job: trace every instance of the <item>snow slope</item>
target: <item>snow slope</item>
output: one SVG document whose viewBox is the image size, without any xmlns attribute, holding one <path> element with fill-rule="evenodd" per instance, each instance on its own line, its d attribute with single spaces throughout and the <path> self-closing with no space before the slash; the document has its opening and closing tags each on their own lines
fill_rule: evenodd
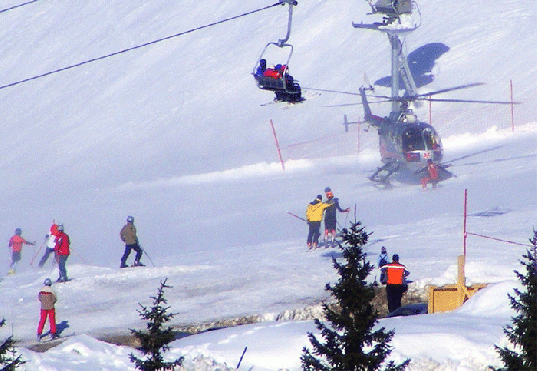
<svg viewBox="0 0 537 371">
<path fill-rule="evenodd" d="M 450 94 L 458 98 L 509 100 L 509 81 L 513 81 L 515 99 L 524 103 L 515 107 L 515 129 L 512 133 L 509 106 L 432 104 L 432 122 L 443 137 L 446 158 L 457 176 L 432 193 L 404 184 L 388 192 L 374 188 L 366 178 L 379 164 L 375 132 L 347 133 L 342 130 L 343 115 L 359 120 L 361 107 L 328 108 L 324 106 L 352 102 L 352 96 L 324 93 L 294 107 L 260 106 L 273 96 L 257 89 L 250 73 L 265 43 L 284 37 L 287 11 L 279 7 L 11 87 L 5 85 L 269 5 L 259 0 L 246 3 L 198 1 L 135 3 L 89 1 L 77 4 L 58 1 L 39 1 L 1 13 L 0 99 L 4 122 L 0 131 L 1 168 L 0 230 L 6 241 L 18 226 L 26 239 L 38 241 L 36 250 L 26 246 L 17 274 L 1 281 L 1 314 L 9 322 L 0 335 L 12 334 L 26 343 L 34 338 L 38 307 L 35 297 L 45 276 L 56 277 L 53 266 L 39 271 L 30 265 L 53 218 L 64 223 L 74 248 L 67 267 L 74 280 L 59 287 L 58 322 L 67 321 L 66 333 L 77 333 L 61 346 L 42 355 L 23 350 L 29 369 L 94 369 L 97 361 L 102 369 L 128 369 L 127 350 L 104 344 L 82 334 L 97 335 L 142 326 L 136 312 L 139 302 L 147 303 L 163 278 L 170 278 L 169 303 L 178 314 L 173 324 L 180 325 L 253 315 L 272 321 L 283 311 L 301 308 L 325 299 L 324 284 L 335 278 L 329 251 L 305 252 L 305 225 L 285 212 L 302 215 L 307 204 L 328 185 L 357 215 L 340 216 L 340 224 L 358 219 L 373 233 L 368 249 L 374 262 L 382 244 L 400 255 L 416 286 L 454 282 L 456 256 L 461 253 L 463 193 L 469 189 L 469 231 L 524 244 L 531 235 L 535 220 L 537 182 L 535 68 L 535 4 L 528 0 L 466 3 L 461 1 L 420 3 L 422 26 L 405 39 L 408 53 L 437 42 L 450 49 L 432 62 L 432 82 L 419 91 L 429 91 L 481 80 L 487 85 Z M 382 321 L 382 325 L 396 329 L 394 358 L 413 357 L 415 370 L 480 369 L 497 361 L 491 345 L 502 342 L 502 329 L 512 314 L 505 299 L 514 282 L 513 272 L 526 247 L 469 236 L 467 274 L 469 283 L 494 283 L 469 307 L 450 314 Z M 300 1 L 294 12 L 292 72 L 304 88 L 357 91 L 366 72 L 372 82 L 389 74 L 389 47 L 384 35 L 352 28 L 351 21 L 366 20 L 367 2 Z M 176 341 L 172 353 L 205 354 L 234 367 L 246 345 L 245 366 L 260 369 L 297 368 L 301 348 L 308 343 L 304 332 L 313 330 L 312 323 L 280 322 L 219 331 Z M 157 266 L 125 271 L 117 269 L 123 247 L 117 235 L 128 214 L 134 215 L 142 244 Z M 285 161 L 285 172 L 279 164 L 269 120 L 274 120 Z M 274 344 L 290 338 L 285 357 Z M 426 106 L 416 110 L 423 119 L 430 115 Z M 6 251 L 0 270 L 7 271 L 9 256 Z M 384 115 L 390 107 L 379 105 L 375 110 Z M 444 347 L 431 349 L 432 338 Z"/>
</svg>

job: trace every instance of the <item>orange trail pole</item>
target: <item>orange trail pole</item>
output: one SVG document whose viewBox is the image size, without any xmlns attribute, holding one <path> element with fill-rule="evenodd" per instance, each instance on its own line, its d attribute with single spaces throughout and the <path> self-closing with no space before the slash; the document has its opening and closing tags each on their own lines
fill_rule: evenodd
<svg viewBox="0 0 537 371">
<path fill-rule="evenodd" d="M 270 121 L 276 145 L 279 158 L 282 165 L 282 168 L 285 172 L 285 167 L 284 162 L 282 157 L 280 148 L 276 133 L 275 127 L 271 118 Z"/>
</svg>

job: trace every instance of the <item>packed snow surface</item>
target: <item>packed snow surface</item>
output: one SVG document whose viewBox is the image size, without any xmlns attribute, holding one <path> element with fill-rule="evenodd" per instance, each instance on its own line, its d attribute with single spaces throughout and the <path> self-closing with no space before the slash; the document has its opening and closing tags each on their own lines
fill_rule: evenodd
<svg viewBox="0 0 537 371">
<path fill-rule="evenodd" d="M 534 88 L 537 77 L 537 15 L 534 0 L 498 0 L 491 4 L 458 0 L 420 2 L 421 26 L 403 38 L 420 93 L 481 81 L 483 86 L 442 94 L 437 97 L 509 101 L 513 85 L 514 112 L 509 105 L 436 103 L 415 108 L 418 118 L 432 123 L 442 137 L 446 162 L 455 176 L 433 191 L 402 183 L 389 190 L 375 188 L 367 178 L 380 164 L 376 130 L 355 124 L 345 134 L 342 117 L 358 122 L 363 115 L 356 96 L 312 89 L 357 92 L 366 75 L 380 95 L 389 94 L 390 48 L 385 34 L 352 28 L 352 23 L 373 21 L 367 1 L 299 1 L 295 8 L 290 42 L 295 48 L 288 67 L 303 88 L 306 101 L 297 105 L 269 104 L 274 94 L 257 89 L 251 72 L 264 46 L 285 36 L 288 9 L 278 6 L 189 33 L 183 32 L 271 5 L 261 0 L 244 2 L 204 0 L 134 2 L 89 0 L 84 2 L 46 1 L 20 2 L 11 0 L 2 2 L 0 35 L 1 179 L 0 232 L 7 244 L 17 226 L 34 246 L 24 246 L 16 275 L 4 276 L 0 284 L 0 317 L 7 320 L 0 337 L 15 336 L 27 370 L 134 370 L 128 355 L 137 350 L 98 341 L 105 334 L 122 334 L 145 327 L 138 314 L 139 304 L 148 305 L 162 280 L 174 287 L 165 292 L 176 326 L 199 325 L 227 319 L 258 316 L 259 323 L 206 332 L 173 341 L 168 358 L 185 355 L 185 369 L 208 370 L 235 368 L 246 347 L 240 370 L 299 370 L 302 348 L 309 345 L 307 332 L 317 332 L 312 321 L 286 321 L 287 314 L 329 299 L 324 285 L 337 279 L 331 260 L 340 256 L 335 249 L 306 250 L 306 224 L 286 212 L 304 216 L 306 205 L 328 186 L 351 213 L 338 215 L 340 228 L 359 219 L 372 234 L 365 250 L 374 264 L 382 246 L 401 256 L 415 288 L 455 283 L 457 255 L 462 254 L 464 191 L 468 190 L 468 232 L 489 237 L 467 236 L 467 284 L 489 284 L 456 312 L 380 320 L 379 325 L 395 331 L 391 360 L 413 359 L 409 370 L 479 370 L 501 365 L 493 345 L 506 345 L 503 330 L 513 315 L 507 296 L 519 284 L 514 273 L 537 224 L 537 100 Z M 56 280 L 57 268 L 50 263 L 37 269 L 45 236 L 53 219 L 64 224 L 73 244 L 67 267 L 71 282 L 53 285 L 58 294 L 57 317 L 66 341 L 42 354 L 28 349 L 34 341 L 40 308 L 36 296 L 46 276 Z M 145 256 L 143 268 L 118 269 L 124 246 L 118 236 L 127 215 L 133 215 Z M 389 103 L 372 104 L 375 115 L 388 115 Z M 0 263 L 1 274 L 7 273 L 11 256 L 7 248 Z M 274 123 L 285 167 L 279 161 L 270 120 Z M 47 73 L 94 59 L 98 60 L 52 74 Z"/>
</svg>

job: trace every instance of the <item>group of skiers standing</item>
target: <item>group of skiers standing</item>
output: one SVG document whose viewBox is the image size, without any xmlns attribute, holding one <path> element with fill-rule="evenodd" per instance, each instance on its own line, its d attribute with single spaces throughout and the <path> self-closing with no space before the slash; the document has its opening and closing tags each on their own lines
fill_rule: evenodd
<svg viewBox="0 0 537 371">
<path fill-rule="evenodd" d="M 65 233 L 63 224 L 57 224 L 53 219 L 53 222 L 49 232 L 46 236 L 43 246 L 45 246 L 45 252 L 39 263 L 39 267 L 43 267 L 52 252 L 54 252 L 59 269 L 59 277 L 57 282 L 64 282 L 68 280 L 66 268 L 66 262 L 70 254 L 70 241 L 69 236 Z M 8 273 L 9 274 L 15 274 L 17 265 L 21 258 L 22 247 L 24 244 L 29 245 L 35 245 L 36 241 L 30 242 L 23 238 L 21 228 L 16 228 L 14 236 L 10 238 L 8 247 L 12 250 L 12 259 Z"/>
<path fill-rule="evenodd" d="M 306 218 L 309 228 L 307 240 L 307 245 L 310 250 L 319 247 L 320 227 L 324 215 L 325 228 L 324 239 L 326 247 L 335 246 L 335 242 L 337 221 L 337 211 L 347 213 L 351 210 L 348 208 L 344 209 L 340 207 L 338 198 L 335 198 L 330 188 L 328 186 L 325 190 L 326 199 L 323 203 L 322 195 L 317 195 L 315 199 L 309 203 L 306 212 Z M 391 262 L 388 261 L 387 249 L 383 246 L 379 255 L 378 266 L 381 271 L 381 283 L 386 285 L 386 290 L 388 302 L 388 310 L 390 313 L 401 307 L 402 296 L 407 290 L 406 278 L 409 274 L 405 266 L 400 263 L 398 254 L 393 254 Z M 424 183 L 430 182 L 437 179 L 426 179 Z"/>
<path fill-rule="evenodd" d="M 65 233 L 63 224 L 58 224 L 53 220 L 50 230 L 46 237 L 42 247 L 45 246 L 45 252 L 39 263 L 39 267 L 43 267 L 53 251 L 59 268 L 59 276 L 56 282 L 66 282 L 68 279 L 66 268 L 66 262 L 70 254 L 70 241 L 69 236 Z M 41 340 L 43 336 L 43 329 L 48 317 L 49 320 L 51 337 L 54 339 L 58 337 L 56 323 L 56 319 L 55 304 L 57 300 L 57 296 L 55 292 L 52 288 L 52 279 L 46 278 L 44 282 L 44 287 L 39 290 L 38 299 L 41 304 L 39 324 L 37 330 L 37 341 Z M 12 260 L 8 274 L 15 274 L 17 265 L 21 258 L 22 247 L 24 244 L 29 245 L 36 245 L 35 241 L 30 242 L 23 238 L 21 228 L 16 228 L 14 236 L 10 238 L 8 247 L 12 249 Z"/>
<path fill-rule="evenodd" d="M 45 246 L 45 252 L 39 262 L 39 268 L 43 267 L 50 256 L 53 252 L 59 268 L 59 276 L 57 282 L 63 282 L 68 281 L 68 277 L 66 269 L 66 262 L 70 254 L 70 237 L 65 233 L 63 224 L 57 224 L 53 219 L 53 222 L 43 244 L 39 250 Z M 136 229 L 134 225 L 134 217 L 128 215 L 127 224 L 120 230 L 120 238 L 125 244 L 125 250 L 121 258 L 120 265 L 121 269 L 127 267 L 126 262 L 132 250 L 136 251 L 135 260 L 133 266 L 145 266 L 140 261 L 143 251 L 139 244 Z M 11 263 L 9 269 L 8 274 L 15 274 L 17 265 L 21 259 L 22 245 L 36 245 L 35 241 L 30 242 L 23 238 L 21 228 L 16 228 L 15 233 L 9 240 L 8 248 L 11 249 Z"/>
<path fill-rule="evenodd" d="M 307 240 L 307 245 L 310 250 L 319 247 L 320 227 L 324 216 L 325 228 L 324 237 L 325 247 L 335 246 L 336 242 L 337 211 L 348 213 L 351 208 L 342 209 L 339 204 L 339 199 L 335 198 L 330 188 L 328 186 L 325 190 L 326 201 L 324 203 L 321 195 L 317 195 L 315 199 L 308 206 L 306 212 L 306 222 L 308 223 L 309 229 Z"/>
<path fill-rule="evenodd" d="M 54 252 L 59 269 L 59 277 L 56 282 L 65 282 L 69 280 L 68 278 L 65 264 L 70 254 L 70 240 L 68 235 L 64 231 L 64 225 L 58 224 L 53 220 L 52 225 L 43 245 L 45 248 L 45 252 L 39 262 L 39 267 L 43 267 L 51 254 Z M 38 299 L 41 305 L 39 322 L 37 330 L 37 340 L 40 341 L 43 337 L 43 329 L 48 317 L 50 329 L 50 334 L 53 340 L 58 337 L 57 330 L 55 304 L 57 300 L 57 295 L 52 286 L 52 279 L 46 278 L 44 282 L 44 286 L 39 290 Z M 133 266 L 144 266 L 140 261 L 143 251 L 139 244 L 134 223 L 134 217 L 128 215 L 127 224 L 120 230 L 120 238 L 125 244 L 125 250 L 121 260 L 120 268 L 128 267 L 126 262 L 132 250 L 136 251 L 135 260 Z M 10 267 L 9 274 L 15 274 L 17 264 L 21 259 L 22 244 L 35 245 L 36 241 L 30 242 L 22 238 L 22 229 L 16 228 L 14 236 L 9 239 L 9 247 L 12 251 L 12 261 Z"/>
</svg>

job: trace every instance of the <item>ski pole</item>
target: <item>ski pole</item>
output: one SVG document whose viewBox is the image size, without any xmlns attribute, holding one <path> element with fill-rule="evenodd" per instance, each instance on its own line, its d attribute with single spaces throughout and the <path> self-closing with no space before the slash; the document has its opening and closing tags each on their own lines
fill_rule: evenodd
<svg viewBox="0 0 537 371">
<path fill-rule="evenodd" d="M 236 369 L 238 370 L 242 362 L 244 356 L 247 350 L 247 347 L 245 347 L 239 361 L 237 366 Z"/>
<path fill-rule="evenodd" d="M 33 263 L 35 259 L 38 255 L 41 250 L 47 241 L 47 237 L 46 237 L 43 243 L 35 254 L 31 261 L 30 265 L 33 266 Z"/>
<path fill-rule="evenodd" d="M 145 254 L 153 266 L 155 266 L 155 265 L 152 260 L 148 254 L 145 249 L 142 248 L 143 253 L 145 253 Z"/>
<path fill-rule="evenodd" d="M 88 264 L 86 260 L 71 247 L 70 246 L 70 250 L 71 250 L 86 264 Z"/>
<path fill-rule="evenodd" d="M 307 222 L 306 219 L 303 218 L 299 216 L 288 211 L 287 212 L 287 213 L 296 218 L 301 220 L 305 222 Z"/>
</svg>

